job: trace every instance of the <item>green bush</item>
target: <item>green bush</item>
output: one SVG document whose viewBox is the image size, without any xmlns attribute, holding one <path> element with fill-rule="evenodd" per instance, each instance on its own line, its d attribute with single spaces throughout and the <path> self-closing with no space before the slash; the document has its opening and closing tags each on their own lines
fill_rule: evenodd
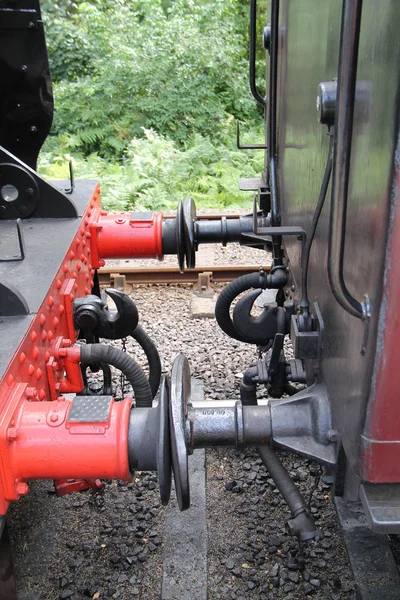
<svg viewBox="0 0 400 600">
<path fill-rule="evenodd" d="M 119 163 L 113 163 L 94 154 L 86 158 L 81 157 L 74 160 L 74 169 L 76 177 L 101 179 L 102 203 L 107 209 L 175 209 L 179 200 L 189 196 L 193 197 L 199 207 L 223 208 L 229 206 L 251 206 L 251 195 L 239 191 L 237 181 L 250 166 L 252 173 L 259 173 L 262 169 L 262 153 L 256 153 L 251 159 L 244 153 L 221 146 L 216 146 L 208 139 L 196 134 L 182 147 L 171 140 L 151 130 L 144 130 L 144 138 L 134 138 L 129 144 L 125 160 Z M 51 153 L 41 153 L 39 171 L 48 178 L 63 178 L 67 177 L 68 153 L 57 156 Z"/>
<path fill-rule="evenodd" d="M 74 156 L 76 177 L 101 179 L 103 203 L 109 208 L 175 208 L 179 199 L 191 195 L 199 206 L 221 207 L 250 204 L 251 198 L 237 189 L 237 178 L 257 174 L 262 170 L 262 153 L 240 153 L 234 149 L 234 119 L 239 118 L 261 137 L 262 116 L 249 92 L 247 59 L 248 0 L 56 0 L 42 0 L 55 100 L 55 115 L 52 131 L 40 156 L 40 171 L 49 177 L 66 178 L 69 157 Z"/>
<path fill-rule="evenodd" d="M 114 0 L 116 1 L 80 2 L 68 15 L 55 18 L 53 13 L 48 14 L 47 35 L 51 66 L 55 81 L 54 89 L 56 109 L 53 130 L 54 135 L 69 133 L 71 150 L 89 154 L 96 151 L 102 156 L 121 155 L 132 137 L 140 136 L 144 128 L 154 130 L 182 144 L 195 132 L 221 142 L 224 138 L 226 120 L 230 114 L 239 119 L 254 121 L 259 113 L 250 95 L 247 77 L 247 18 L 243 19 L 243 4 L 238 0 L 176 0 L 168 2 L 157 0 Z"/>
</svg>

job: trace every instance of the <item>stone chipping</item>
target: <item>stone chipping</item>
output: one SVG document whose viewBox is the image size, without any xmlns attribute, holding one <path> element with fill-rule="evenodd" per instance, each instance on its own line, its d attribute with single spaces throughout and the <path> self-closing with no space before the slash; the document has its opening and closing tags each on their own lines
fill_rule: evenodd
<svg viewBox="0 0 400 600">
<path fill-rule="evenodd" d="M 153 473 L 138 472 L 130 484 L 107 481 L 101 494 L 86 491 L 61 498 L 54 496 L 52 482 L 31 482 L 29 495 L 11 507 L 9 519 L 20 600 L 92 599 L 149 600 L 161 598 L 165 509 L 159 501 L 157 478 Z M 211 449 L 206 451 L 207 471 L 208 572 L 208 596 L 210 600 L 293 600 L 311 598 L 318 600 L 352 600 L 356 598 L 352 576 L 340 534 L 329 490 L 321 481 L 319 467 L 306 460 L 289 454 L 283 457 L 284 463 L 306 497 L 319 528 L 324 531 L 325 539 L 306 544 L 300 554 L 297 541 L 286 534 L 285 524 L 290 514 L 254 449 L 240 453 L 232 449 Z M 132 292 L 140 314 L 140 323 L 159 348 L 164 372 L 168 373 L 177 354 L 184 353 L 188 357 L 193 376 L 203 380 L 205 397 L 211 400 L 238 399 L 240 375 L 257 357 L 255 348 L 228 338 L 218 327 L 214 319 L 193 319 L 190 314 L 191 286 L 155 286 L 137 286 Z M 246 264 L 249 250 L 234 245 L 216 252 L 216 260 L 222 264 L 229 262 Z M 126 348 L 144 365 L 144 355 L 133 340 L 127 340 Z M 121 377 L 114 371 L 115 394 L 122 396 Z M 129 395 L 129 387 L 124 383 L 124 393 Z"/>
</svg>

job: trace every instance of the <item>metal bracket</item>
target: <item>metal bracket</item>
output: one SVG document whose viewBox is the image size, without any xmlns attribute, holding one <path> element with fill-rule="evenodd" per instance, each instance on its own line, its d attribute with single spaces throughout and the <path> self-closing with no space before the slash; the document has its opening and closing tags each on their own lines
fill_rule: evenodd
<svg viewBox="0 0 400 600">
<path fill-rule="evenodd" d="M 19 247 L 19 256 L 14 256 L 10 258 L 0 258 L 0 262 L 14 262 L 23 261 L 25 257 L 26 253 L 25 242 L 22 228 L 21 223 L 21 219 L 18 218 L 16 221 L 17 234 Z"/>
<path fill-rule="evenodd" d="M 0 317 L 19 316 L 29 314 L 29 308 L 25 299 L 18 290 L 11 286 L 13 285 L 0 283 Z"/>
<path fill-rule="evenodd" d="M 72 200 L 41 177 L 31 168 L 0 145 L 0 219 L 10 219 L 31 217 L 42 218 L 77 218 L 78 214 L 77 209 Z"/>
<path fill-rule="evenodd" d="M 274 445 L 293 451 L 298 454 L 315 460 L 324 465 L 335 465 L 339 443 L 338 437 L 333 441 L 329 441 L 329 434 L 332 430 L 330 405 L 326 388 L 320 384 L 316 384 L 288 398 L 281 400 L 275 400 L 270 403 L 272 430 L 272 438 Z"/>
<path fill-rule="evenodd" d="M 250 149 L 265 150 L 267 149 L 267 145 L 263 144 L 247 144 L 245 145 L 240 143 L 240 122 L 236 120 L 236 143 L 237 147 L 239 150 Z"/>
<path fill-rule="evenodd" d="M 69 173 L 70 183 L 70 187 L 64 190 L 64 193 L 68 195 L 72 194 L 75 188 L 74 174 L 73 171 L 73 163 L 71 158 L 69 161 Z"/>
<path fill-rule="evenodd" d="M 6 8 L 4 9 L 0 9 L 0 30 L 11 29 L 38 29 L 38 14 L 36 10 L 32 9 L 19 9 L 17 10 Z"/>
<path fill-rule="evenodd" d="M 293 347 L 294 355 L 296 359 L 306 360 L 309 359 L 319 360 L 321 356 L 323 341 L 324 324 L 319 306 L 317 302 L 313 303 L 315 315 L 312 319 L 314 327 L 311 331 L 300 331 L 298 320 L 298 315 L 292 315 L 291 322 L 291 328 L 290 335 Z"/>
<path fill-rule="evenodd" d="M 206 271 L 198 274 L 198 281 L 193 287 L 193 293 L 197 296 L 207 298 L 213 298 L 214 294 L 214 290 L 212 289 L 211 284 L 212 272 Z"/>
</svg>

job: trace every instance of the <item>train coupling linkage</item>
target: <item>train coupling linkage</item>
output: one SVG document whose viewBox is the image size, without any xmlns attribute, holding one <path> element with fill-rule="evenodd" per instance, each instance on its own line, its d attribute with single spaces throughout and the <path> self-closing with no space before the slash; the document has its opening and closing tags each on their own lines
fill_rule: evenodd
<svg viewBox="0 0 400 600">
<path fill-rule="evenodd" d="M 241 449 L 247 446 L 258 447 L 264 462 L 285 498 L 296 496 L 296 506 L 292 511 L 292 518 L 288 522 L 288 532 L 303 541 L 322 535 L 316 529 L 312 518 L 288 474 L 269 448 L 273 444 L 313 459 L 330 468 L 336 463 L 337 444 L 330 439 L 331 424 L 328 400 L 324 388 L 318 384 L 285 400 L 274 400 L 266 405 L 244 405 L 238 400 L 230 406 L 220 406 L 205 402 L 199 406 L 191 403 L 191 379 L 188 361 L 182 354 L 174 360 L 170 378 L 163 377 L 157 408 L 137 408 L 131 411 L 129 426 L 129 460 L 130 470 L 154 470 L 158 473 L 162 503 L 166 504 L 169 499 L 173 472 L 178 505 L 181 511 L 190 507 L 190 495 L 188 457 L 194 449 L 217 446 L 231 446 Z M 270 456 L 265 460 L 263 449 L 275 457 L 272 462 Z"/>
</svg>

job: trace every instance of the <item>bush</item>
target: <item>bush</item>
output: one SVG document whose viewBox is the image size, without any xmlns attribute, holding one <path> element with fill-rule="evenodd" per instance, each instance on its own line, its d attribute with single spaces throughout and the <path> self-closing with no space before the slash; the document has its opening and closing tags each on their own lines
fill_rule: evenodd
<svg viewBox="0 0 400 600">
<path fill-rule="evenodd" d="M 249 161 L 253 174 L 262 171 L 262 153 L 257 153 L 249 160 L 248 155 L 232 149 L 215 145 L 208 139 L 196 134 L 181 148 L 175 142 L 151 130 L 144 130 L 144 138 L 135 138 L 130 142 L 124 161 L 116 164 L 93 154 L 86 158 L 81 157 L 74 160 L 74 169 L 76 177 L 101 178 L 102 204 L 108 209 L 175 209 L 179 200 L 189 196 L 193 197 L 199 207 L 223 208 L 229 206 L 251 206 L 251 196 L 238 190 L 237 180 L 249 169 Z M 57 156 L 49 152 L 41 154 L 39 168 L 40 172 L 49 178 L 66 178 L 67 166 L 70 156 L 66 154 Z"/>
<path fill-rule="evenodd" d="M 194 133 L 211 137 L 218 142 L 224 141 L 226 119 L 231 115 L 240 119 L 254 121 L 259 115 L 249 92 L 247 76 L 247 18 L 243 20 L 243 3 L 238 0 L 124 0 L 104 1 L 94 3 L 84 2 L 67 7 L 56 19 L 53 12 L 47 12 L 47 33 L 54 84 L 56 109 L 52 135 L 69 133 L 69 148 L 87 155 L 95 151 L 102 157 L 121 156 L 131 139 L 141 135 L 143 128 L 153 129 L 183 145 Z"/>
</svg>

